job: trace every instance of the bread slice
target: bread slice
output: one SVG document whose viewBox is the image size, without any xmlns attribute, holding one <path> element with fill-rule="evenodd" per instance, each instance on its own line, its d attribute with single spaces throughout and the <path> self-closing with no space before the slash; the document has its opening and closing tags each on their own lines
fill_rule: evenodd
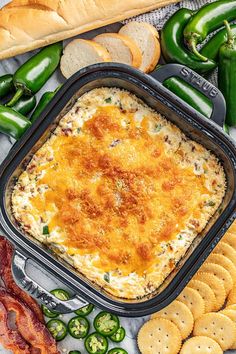
<svg viewBox="0 0 236 354">
<path fill-rule="evenodd" d="M 142 54 L 142 61 L 140 69 L 145 72 L 151 72 L 156 66 L 160 58 L 161 50 L 160 51 L 159 35 L 156 29 L 151 25 L 147 23 L 141 22 L 137 22 L 133 21 L 135 22 L 130 22 L 121 28 L 119 32 L 120 34 L 128 36 L 133 39 L 137 45 L 140 49 Z"/>
<path fill-rule="evenodd" d="M 61 59 L 61 71 L 64 77 L 68 78 L 78 71 L 82 68 L 93 64 L 103 62 L 108 62 L 112 60 L 107 50 L 103 46 L 98 43 L 88 40 L 80 39 L 76 39 L 72 41 L 65 47 L 63 55 Z"/>
<path fill-rule="evenodd" d="M 103 45 L 108 51 L 110 55 L 113 62 L 117 62 L 127 64 L 137 68 L 139 68 L 141 64 L 142 58 L 141 52 L 139 48 L 132 39 L 126 36 L 115 33 L 104 33 L 97 36 L 93 39 L 96 43 Z"/>
</svg>

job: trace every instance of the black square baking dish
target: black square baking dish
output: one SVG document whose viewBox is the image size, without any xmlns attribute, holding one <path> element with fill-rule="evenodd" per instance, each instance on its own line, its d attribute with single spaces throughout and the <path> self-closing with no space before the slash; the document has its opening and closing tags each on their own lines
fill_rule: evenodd
<svg viewBox="0 0 236 354">
<path fill-rule="evenodd" d="M 13 147 L 1 167 L 0 178 L 0 220 L 7 237 L 15 246 L 15 250 L 12 267 L 14 276 L 18 284 L 36 298 L 50 308 L 63 313 L 74 311 L 90 302 L 104 309 L 122 316 L 135 317 L 147 315 L 159 310 L 175 299 L 222 237 L 235 218 L 236 198 L 236 147 L 233 141 L 224 133 L 222 128 L 225 114 L 225 103 L 222 95 L 219 90 L 193 71 L 180 65 L 170 64 L 158 70 L 151 75 L 147 75 L 133 68 L 119 64 L 110 63 L 108 64 L 97 64 L 81 70 L 66 82 L 37 121 Z M 73 105 L 76 99 L 86 92 L 99 87 L 116 87 L 125 89 L 133 93 L 154 109 L 165 116 L 182 130 L 187 136 L 201 144 L 216 155 L 223 165 L 227 180 L 227 189 L 222 205 L 212 218 L 202 233 L 197 236 L 195 240 L 177 266 L 155 293 L 144 298 L 130 301 L 116 298 L 95 285 L 62 260 L 58 258 L 33 238 L 22 232 L 12 214 L 10 197 L 14 186 L 19 176 L 23 171 L 36 151 L 43 145 L 57 125 L 61 117 L 65 115 Z M 179 77 L 191 84 L 206 95 L 213 103 L 212 120 L 207 119 L 165 88 L 161 83 L 166 79 L 173 76 Z M 57 299 L 28 276 L 25 269 L 29 257 L 43 268 L 57 277 L 76 294 L 73 299 L 63 302 Z"/>
</svg>

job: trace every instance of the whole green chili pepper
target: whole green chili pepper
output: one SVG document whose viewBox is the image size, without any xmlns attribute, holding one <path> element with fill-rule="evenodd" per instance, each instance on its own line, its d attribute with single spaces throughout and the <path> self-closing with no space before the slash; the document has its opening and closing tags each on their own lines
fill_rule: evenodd
<svg viewBox="0 0 236 354">
<path fill-rule="evenodd" d="M 210 119 L 211 118 L 212 110 L 212 104 L 210 100 L 204 95 L 196 89 L 186 82 L 180 78 L 174 77 L 173 77 L 166 79 L 163 83 L 164 87 L 168 88 L 171 92 L 175 93 L 178 97 L 182 99 L 191 106 L 206 117 Z M 223 129 L 228 135 L 229 133 L 229 129 L 227 125 L 224 125 Z"/>
<path fill-rule="evenodd" d="M 60 88 L 61 88 L 62 85 L 60 85 L 55 91 L 51 92 L 45 92 L 42 96 L 30 119 L 31 119 L 31 122 L 35 122 L 37 119 L 41 114 L 52 99 Z"/>
<path fill-rule="evenodd" d="M 210 71 L 216 67 L 216 63 L 210 60 L 203 62 L 197 57 L 192 53 L 185 48 L 183 41 L 183 31 L 186 25 L 193 15 L 192 11 L 188 9 L 182 8 L 175 13 L 170 18 L 165 24 L 162 30 L 161 35 L 161 41 L 162 53 L 166 61 L 167 62 L 171 62 L 183 64 L 200 73 L 204 73 Z"/>
<path fill-rule="evenodd" d="M 227 21 L 224 21 L 227 30 L 228 38 L 227 42 L 223 44 L 220 48 L 219 55 L 218 83 L 219 88 L 223 94 L 226 101 L 226 124 L 230 126 L 236 126 L 236 37 L 232 33 L 229 25 Z"/>
<path fill-rule="evenodd" d="M 217 33 L 204 45 L 200 51 L 201 54 L 209 59 L 216 61 L 218 61 L 218 57 L 220 46 L 226 42 L 228 38 L 226 29 L 224 28 Z M 232 34 L 236 35 L 236 24 L 235 24 L 231 26 L 231 28 Z"/>
<path fill-rule="evenodd" d="M 164 80 L 163 85 L 182 99 L 199 112 L 208 118 L 212 117 L 211 116 L 212 110 L 212 104 L 210 100 L 200 92 L 180 78 L 174 77 Z"/>
<path fill-rule="evenodd" d="M 36 97 L 34 96 L 23 96 L 17 101 L 15 105 L 11 107 L 14 110 L 20 113 L 25 116 L 29 113 L 35 108 L 36 104 Z"/>
<path fill-rule="evenodd" d="M 0 105 L 0 132 L 12 137 L 18 140 L 31 125 L 31 123 L 29 120 L 19 113 L 15 111 L 10 108 Z"/>
<path fill-rule="evenodd" d="M 197 44 L 203 42 L 209 33 L 219 28 L 223 25 L 223 21 L 226 20 L 230 21 L 236 18 L 236 0 L 220 0 L 215 2 L 204 5 L 190 20 L 186 26 L 184 30 L 184 36 L 187 44 L 191 51 L 198 57 L 203 61 L 209 60 L 197 50 Z"/>
<path fill-rule="evenodd" d="M 9 74 L 7 74 L 0 77 L 0 98 L 1 98 L 7 95 L 14 90 L 13 80 L 13 76 Z"/>
<path fill-rule="evenodd" d="M 31 58 L 20 67 L 16 72 L 13 77 L 13 82 L 16 89 L 17 90 L 14 96 L 7 105 L 11 107 L 16 103 L 23 94 L 28 95 L 33 95 L 39 91 L 56 69 L 60 61 L 62 50 L 62 43 L 58 42 L 42 49 L 41 51 Z"/>
</svg>

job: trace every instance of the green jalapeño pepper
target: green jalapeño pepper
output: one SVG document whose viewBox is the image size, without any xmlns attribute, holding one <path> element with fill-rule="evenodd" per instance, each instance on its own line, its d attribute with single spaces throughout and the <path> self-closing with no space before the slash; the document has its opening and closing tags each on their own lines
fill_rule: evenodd
<svg viewBox="0 0 236 354">
<path fill-rule="evenodd" d="M 224 124 L 223 130 L 224 128 L 225 133 L 230 134 L 229 127 L 227 124 Z"/>
<path fill-rule="evenodd" d="M 85 339 L 85 343 L 84 344 L 86 349 L 89 354 L 104 354 L 107 352 L 108 346 L 108 342 L 106 338 L 102 335 L 98 333 L 95 332 L 91 334 Z"/>
<path fill-rule="evenodd" d="M 69 354 L 81 354 L 81 352 L 76 350 L 73 350 L 68 353 Z"/>
<path fill-rule="evenodd" d="M 112 335 L 118 330 L 119 326 L 119 320 L 117 316 L 107 312 L 103 311 L 102 311 L 95 317 L 94 322 L 94 327 L 98 333 L 99 333 L 105 336 L 110 336 Z"/>
<path fill-rule="evenodd" d="M 192 17 L 186 26 L 184 30 L 184 36 L 187 44 L 190 50 L 198 57 L 203 61 L 207 61 L 209 59 L 198 52 L 197 48 L 197 44 L 204 41 L 208 34 L 219 28 L 223 25 L 223 21 L 226 20 L 230 21 L 236 19 L 236 0 L 220 0 L 205 5 Z"/>
<path fill-rule="evenodd" d="M 7 95 L 14 90 L 13 80 L 13 76 L 9 74 L 7 74 L 0 77 L 0 98 L 1 98 Z"/>
<path fill-rule="evenodd" d="M 71 319 L 68 324 L 68 331 L 72 337 L 76 338 L 77 339 L 85 338 L 87 335 L 89 331 L 90 326 L 89 321 L 84 317 L 78 316 Z"/>
<path fill-rule="evenodd" d="M 210 100 L 203 94 L 193 87 L 180 78 L 174 77 L 170 77 L 172 78 L 166 79 L 163 83 L 163 85 L 194 108 L 199 112 L 208 118 L 210 118 L 212 113 L 212 104 Z"/>
<path fill-rule="evenodd" d="M 16 72 L 13 77 L 13 82 L 16 89 L 17 90 L 15 94 L 8 104 L 8 106 L 13 106 L 19 99 L 23 94 L 28 95 L 33 95 L 39 91 L 56 69 L 60 61 L 62 50 L 62 43 L 58 42 L 42 49 L 41 51 L 31 58 L 19 68 Z"/>
<path fill-rule="evenodd" d="M 76 314 L 80 316 L 86 316 L 90 314 L 93 310 L 94 309 L 94 305 L 92 304 L 88 304 L 88 305 L 81 308 L 75 311 Z"/>
<path fill-rule="evenodd" d="M 114 348 L 110 350 L 109 350 L 107 354 L 127 354 L 129 353 L 125 350 L 121 348 Z"/>
<path fill-rule="evenodd" d="M 124 340 L 126 333 L 125 329 L 122 327 L 121 327 L 112 335 L 108 337 L 114 342 L 118 343 Z"/>
<path fill-rule="evenodd" d="M 212 60 L 217 61 L 218 61 L 218 58 L 219 50 L 222 44 L 224 44 L 227 40 L 228 36 L 227 34 L 227 30 L 224 28 L 218 32 L 204 45 L 200 51 L 201 54 L 206 57 Z M 235 24 L 231 26 L 231 30 L 232 34 L 236 35 L 236 26 Z"/>
<path fill-rule="evenodd" d="M 67 328 L 66 324 L 62 321 L 58 319 L 52 319 L 47 323 L 47 327 L 50 332 L 55 339 L 56 341 L 60 341 L 64 339 L 66 337 L 67 333 Z"/>
<path fill-rule="evenodd" d="M 45 92 L 42 96 L 38 104 L 31 117 L 31 122 L 35 122 L 37 119 L 39 117 L 46 107 L 50 102 L 57 92 L 61 87 L 61 84 L 55 91 L 51 92 Z"/>
<path fill-rule="evenodd" d="M 227 42 L 220 47 L 219 56 L 218 84 L 219 88 L 223 94 L 226 101 L 226 124 L 230 126 L 236 126 L 236 37 L 232 33 L 229 25 L 227 21 L 224 21 L 228 34 L 228 38 Z"/>
<path fill-rule="evenodd" d="M 0 132 L 12 137 L 17 140 L 20 138 L 31 125 L 30 121 L 25 117 L 19 113 L 15 111 L 10 108 L 0 105 Z"/>
<path fill-rule="evenodd" d="M 11 107 L 14 110 L 20 113 L 25 116 L 29 113 L 35 108 L 36 104 L 36 100 L 35 96 L 23 96 L 17 101 L 15 105 Z"/>
<path fill-rule="evenodd" d="M 59 299 L 63 301 L 69 300 L 70 298 L 70 296 L 68 292 L 62 289 L 55 289 L 50 292 L 50 293 L 57 297 Z M 49 309 L 44 305 L 42 305 L 42 310 L 44 315 L 49 318 L 54 318 L 58 317 L 59 313 L 55 311 Z"/>
<path fill-rule="evenodd" d="M 197 57 L 192 53 L 185 48 L 183 41 L 183 32 L 184 28 L 193 15 L 192 11 L 188 9 L 182 8 L 175 13 L 170 18 L 165 24 L 162 30 L 161 37 L 161 41 L 162 53 L 166 61 L 167 62 L 171 62 L 183 64 L 200 73 L 204 73 L 213 70 L 216 66 L 216 62 L 209 60 L 207 62 L 203 62 Z"/>
</svg>

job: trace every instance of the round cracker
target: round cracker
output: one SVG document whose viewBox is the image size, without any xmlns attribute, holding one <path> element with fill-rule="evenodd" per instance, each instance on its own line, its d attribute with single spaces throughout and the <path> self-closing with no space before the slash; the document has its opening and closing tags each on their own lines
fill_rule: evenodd
<svg viewBox="0 0 236 354">
<path fill-rule="evenodd" d="M 227 306 L 231 305 L 236 304 L 236 283 L 228 295 L 227 302 L 226 301 L 226 306 Z"/>
<path fill-rule="evenodd" d="M 190 334 L 192 332 L 194 321 L 193 316 L 191 312 L 187 306 L 182 302 L 176 300 L 171 303 L 171 304 L 160 311 L 159 311 L 155 313 L 151 316 L 151 319 L 160 318 L 165 318 L 171 321 L 177 326 L 180 331 L 182 338 L 183 339 L 187 338 Z"/>
<path fill-rule="evenodd" d="M 236 233 L 228 232 L 224 235 L 224 236 L 222 240 L 224 242 L 228 244 L 236 250 Z"/>
<path fill-rule="evenodd" d="M 189 309 L 191 312 L 193 316 L 194 320 L 201 316 L 205 313 L 205 304 L 203 299 L 199 293 L 195 290 L 187 286 L 181 293 L 178 297 L 177 300 L 184 303 Z"/>
<path fill-rule="evenodd" d="M 220 309 L 221 309 L 225 302 L 226 296 L 225 288 L 224 287 L 223 283 L 220 279 L 213 275 L 209 276 L 209 273 L 202 272 L 198 272 L 194 277 L 193 279 L 195 280 L 199 280 L 209 285 L 213 291 L 215 295 L 216 301 L 215 307 L 215 311 L 217 311 Z"/>
<path fill-rule="evenodd" d="M 216 306 L 216 298 L 214 293 L 210 286 L 203 282 L 199 280 L 194 280 L 193 278 L 188 284 L 189 287 L 194 289 L 195 290 L 200 294 L 203 299 L 205 303 L 205 310 L 206 314 L 208 312 L 214 311 Z"/>
<path fill-rule="evenodd" d="M 235 340 L 236 336 L 236 326 L 234 322 L 226 316 L 220 313 L 209 313 L 203 315 L 197 319 L 194 326 L 193 335 L 200 336 L 206 336 L 211 338 L 217 342 L 221 346 L 222 350 L 226 350 L 230 348 L 233 344 Z"/>
<path fill-rule="evenodd" d="M 214 263 L 220 265 L 229 272 L 232 278 L 234 284 L 236 281 L 236 267 L 231 260 L 221 254 L 213 253 L 207 258 L 207 262 Z"/>
<path fill-rule="evenodd" d="M 212 274 L 216 276 L 218 278 L 223 282 L 226 293 L 226 295 L 230 292 L 233 287 L 233 281 L 231 276 L 230 273 L 221 266 L 217 264 L 206 262 L 208 263 L 205 263 L 201 266 L 200 271 Z"/>
<path fill-rule="evenodd" d="M 235 266 L 236 266 L 236 250 L 228 244 L 224 242 L 221 241 L 214 250 L 213 254 L 214 253 L 221 254 L 223 255 L 232 261 Z"/>
<path fill-rule="evenodd" d="M 236 310 L 227 308 L 226 308 L 221 311 L 219 312 L 226 316 L 230 318 L 235 324 L 236 322 Z M 236 337 L 235 340 L 233 344 L 230 348 L 231 349 L 236 349 Z"/>
<path fill-rule="evenodd" d="M 177 354 L 179 351 L 181 346 L 182 340 L 180 332 L 176 325 L 172 322 L 166 319 L 162 318 L 157 318 L 149 321 L 144 324 L 139 331 L 137 340 L 139 349 L 142 354 Z"/>
<path fill-rule="evenodd" d="M 180 352 L 180 354 L 223 354 L 223 352 L 221 348 L 217 342 L 211 338 L 203 336 L 196 336 L 189 339 L 184 343 Z"/>
</svg>

